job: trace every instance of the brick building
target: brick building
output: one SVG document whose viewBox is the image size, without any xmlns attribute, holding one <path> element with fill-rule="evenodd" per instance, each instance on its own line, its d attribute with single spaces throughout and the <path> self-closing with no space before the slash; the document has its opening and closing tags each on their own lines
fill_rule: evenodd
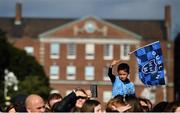
<svg viewBox="0 0 180 113">
<path fill-rule="evenodd" d="M 173 42 L 169 41 L 170 36 L 171 20 L 170 5 L 165 8 L 165 20 L 130 20 L 108 19 L 103 19 L 91 16 L 78 19 L 60 18 L 30 18 L 22 17 L 21 10 L 21 3 L 16 3 L 16 15 L 14 18 L 0 17 L 0 28 L 7 32 L 7 36 L 10 42 L 14 44 L 17 47 L 25 50 L 29 55 L 33 55 L 44 68 L 45 71 L 50 80 L 51 87 L 60 92 L 64 96 L 76 87 L 81 87 L 89 90 L 91 84 L 98 84 L 98 99 L 102 102 L 107 102 L 111 97 L 111 90 L 112 88 L 111 83 L 107 75 L 107 68 L 113 59 L 121 59 L 121 61 L 129 64 L 131 68 L 130 75 L 130 79 L 135 83 L 136 89 L 136 94 L 139 96 L 145 96 L 155 103 L 165 100 L 172 101 L 173 99 L 173 75 L 174 77 L 173 68 L 174 61 L 173 60 Z M 138 68 L 135 57 L 132 53 L 129 57 L 128 53 L 140 47 L 158 40 L 161 42 L 164 58 L 165 69 L 167 80 L 166 86 L 161 86 L 149 88 L 145 87 L 138 78 Z M 113 73 L 116 73 L 115 68 Z"/>
</svg>

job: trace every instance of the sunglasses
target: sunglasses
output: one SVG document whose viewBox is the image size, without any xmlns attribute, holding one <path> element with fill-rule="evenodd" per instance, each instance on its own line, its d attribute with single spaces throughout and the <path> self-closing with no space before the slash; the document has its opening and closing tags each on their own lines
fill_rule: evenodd
<svg viewBox="0 0 180 113">
<path fill-rule="evenodd" d="M 78 96 L 77 99 L 89 99 L 87 97 L 83 96 Z"/>
</svg>

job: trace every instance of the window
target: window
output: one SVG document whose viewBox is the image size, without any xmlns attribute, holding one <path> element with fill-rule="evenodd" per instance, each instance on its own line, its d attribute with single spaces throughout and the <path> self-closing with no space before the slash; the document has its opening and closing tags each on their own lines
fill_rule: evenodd
<svg viewBox="0 0 180 113">
<path fill-rule="evenodd" d="M 121 50 L 120 54 L 121 52 L 120 58 L 123 60 L 129 60 L 130 58 L 129 54 L 130 50 L 130 46 L 128 44 L 124 44 L 122 45 L 121 46 Z"/>
<path fill-rule="evenodd" d="M 75 59 L 76 57 L 76 45 L 73 43 L 69 43 L 67 46 L 67 58 L 70 59 Z"/>
<path fill-rule="evenodd" d="M 59 79 L 59 66 L 57 65 L 51 65 L 50 68 L 50 79 Z"/>
<path fill-rule="evenodd" d="M 28 55 L 33 55 L 34 53 L 34 48 L 31 46 L 28 46 L 24 47 L 24 49 Z"/>
<path fill-rule="evenodd" d="M 85 51 L 86 49 L 86 59 L 94 59 L 95 47 L 95 45 L 93 44 L 86 44 Z"/>
<path fill-rule="evenodd" d="M 50 48 L 50 58 L 54 59 L 58 59 L 59 57 L 59 53 L 60 47 L 59 43 L 51 43 Z"/>
<path fill-rule="evenodd" d="M 67 74 L 67 79 L 72 80 L 76 79 L 75 78 L 76 72 L 76 67 L 71 65 L 70 65 L 66 67 L 68 68 L 66 70 Z"/>
<path fill-rule="evenodd" d="M 103 102 L 108 102 L 112 97 L 112 92 L 110 91 L 104 91 L 103 94 Z"/>
<path fill-rule="evenodd" d="M 109 60 L 113 59 L 113 46 L 111 44 L 108 44 L 104 45 L 104 58 L 105 60 Z"/>
<path fill-rule="evenodd" d="M 94 67 L 92 66 L 86 66 L 85 69 L 85 79 L 88 80 L 94 80 Z"/>
<path fill-rule="evenodd" d="M 110 80 L 110 79 L 108 75 L 108 69 L 109 65 L 105 66 L 103 68 L 103 79 L 106 80 Z"/>
</svg>

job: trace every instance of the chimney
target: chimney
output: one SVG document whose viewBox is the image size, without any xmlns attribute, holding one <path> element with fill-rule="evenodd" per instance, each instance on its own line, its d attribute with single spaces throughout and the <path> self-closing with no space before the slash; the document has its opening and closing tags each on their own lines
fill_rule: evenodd
<svg viewBox="0 0 180 113">
<path fill-rule="evenodd" d="M 14 24 L 17 25 L 21 25 L 22 11 L 22 7 L 20 2 L 18 1 L 16 4 L 16 10 L 15 8 L 16 11 L 15 20 Z"/>
<path fill-rule="evenodd" d="M 167 35 L 166 34 L 168 41 L 170 38 L 171 33 L 170 35 L 171 29 L 171 6 L 170 5 L 166 5 L 165 8 L 165 24 Z"/>
</svg>

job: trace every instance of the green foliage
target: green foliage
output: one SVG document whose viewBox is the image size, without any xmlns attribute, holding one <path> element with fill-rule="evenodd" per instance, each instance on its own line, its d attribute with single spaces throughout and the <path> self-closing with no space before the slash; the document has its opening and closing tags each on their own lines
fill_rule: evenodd
<svg viewBox="0 0 180 113">
<path fill-rule="evenodd" d="M 0 31 L 0 81 L 4 81 L 4 70 L 7 69 L 14 73 L 19 81 L 19 85 L 18 83 L 19 88 L 18 92 L 14 92 L 14 91 L 10 89 L 10 90 L 8 93 L 9 96 L 12 96 L 18 93 L 24 93 L 29 94 L 34 93 L 39 94 L 44 97 L 47 97 L 49 93 L 50 90 L 49 85 L 49 80 L 45 74 L 45 73 L 42 66 L 37 62 L 33 56 L 31 56 L 27 55 L 25 51 L 14 47 L 14 46 L 7 41 L 5 34 L 1 29 Z M 4 97 L 3 91 L 4 89 L 4 82 L 0 82 L 0 98 L 3 99 Z"/>
<path fill-rule="evenodd" d="M 47 98 L 47 97 L 49 94 L 50 89 L 45 85 L 44 84 L 43 82 L 38 82 L 41 81 L 42 81 L 42 77 L 38 76 L 33 76 L 29 75 L 31 76 L 26 76 L 24 80 L 20 82 L 19 86 L 19 90 L 22 91 L 17 93 L 26 94 L 33 94 L 31 93 L 36 94 L 38 94 L 45 98 Z"/>
</svg>

